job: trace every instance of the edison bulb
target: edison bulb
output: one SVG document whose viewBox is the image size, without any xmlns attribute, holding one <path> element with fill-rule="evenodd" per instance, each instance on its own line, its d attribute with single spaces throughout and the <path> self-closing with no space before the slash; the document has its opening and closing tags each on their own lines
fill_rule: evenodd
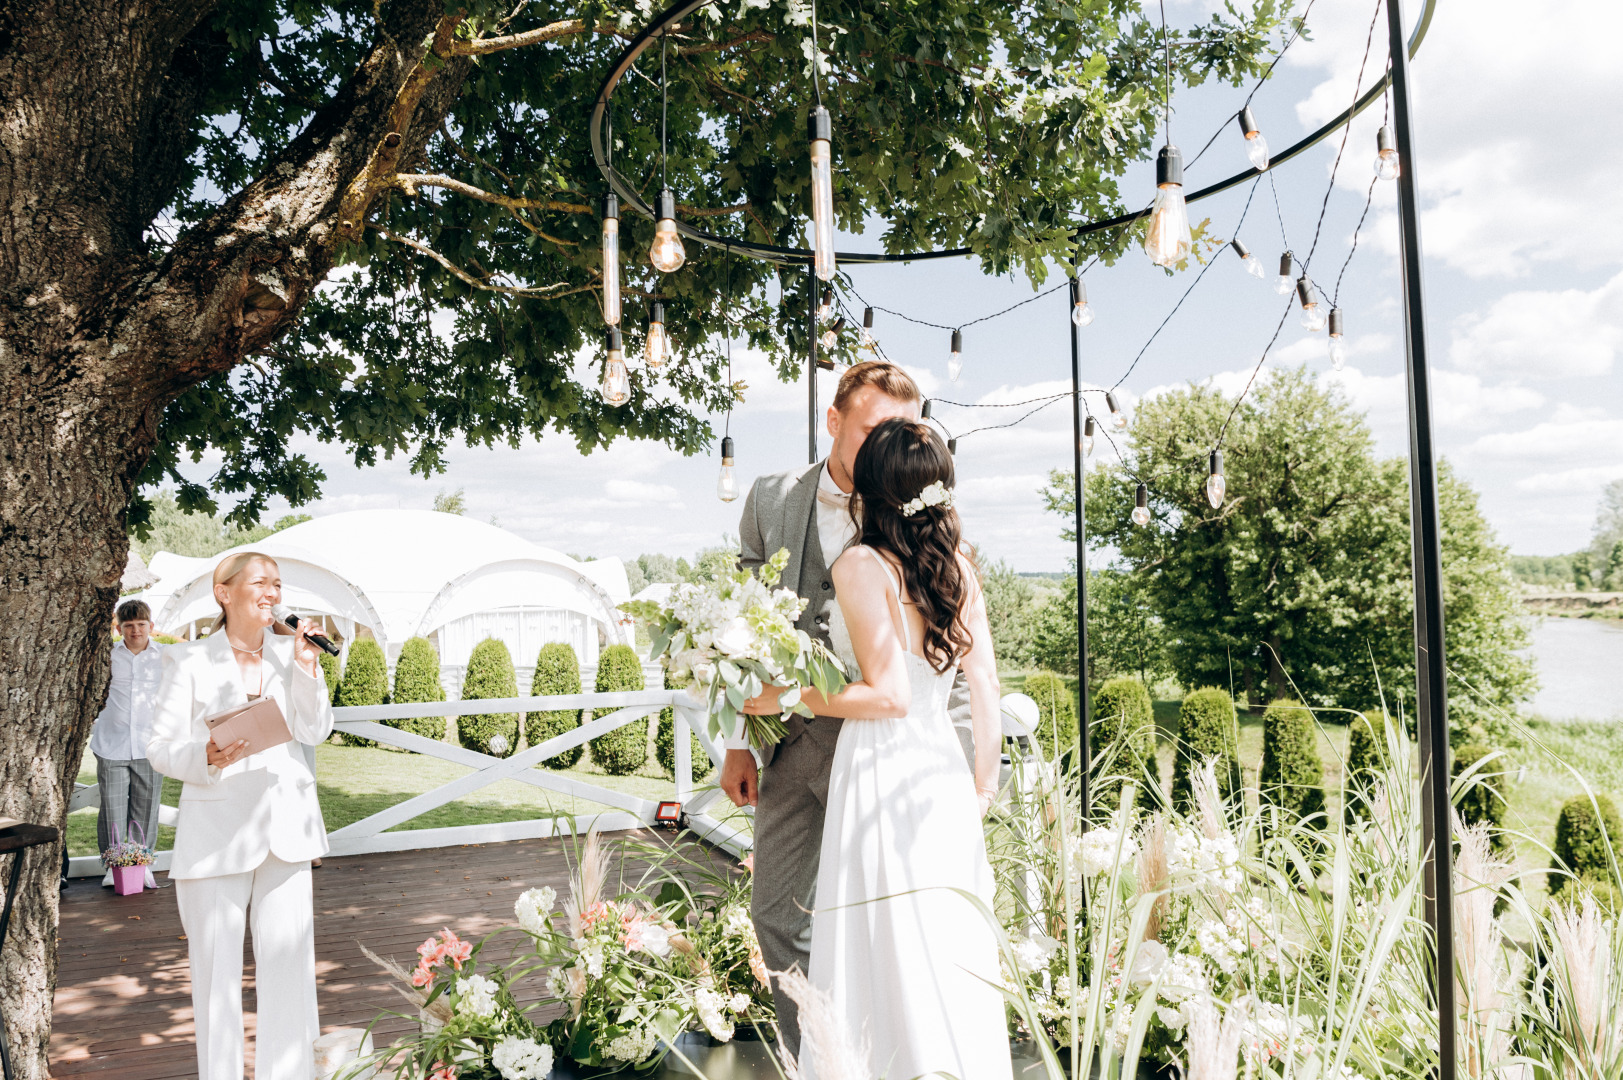
<svg viewBox="0 0 1623 1080">
<path fill-rule="evenodd" d="M 1302 307 L 1301 325 L 1310 332 L 1317 332 L 1325 327 L 1325 314 L 1322 309 L 1322 305 L 1315 301 L 1310 301 Z"/>
<path fill-rule="evenodd" d="M 872 332 L 874 320 L 874 310 L 870 305 L 864 308 L 863 324 L 860 334 L 859 343 L 860 347 L 872 351 L 877 351 L 877 342 Z"/>
<path fill-rule="evenodd" d="M 1107 392 L 1106 401 L 1111 417 L 1112 426 L 1117 430 L 1124 430 L 1128 425 L 1127 417 L 1121 410 L 1113 392 Z"/>
<path fill-rule="evenodd" d="M 1377 134 L 1377 155 L 1373 163 L 1376 176 L 1382 180 L 1395 180 L 1401 172 L 1400 162 L 1390 126 L 1382 125 Z"/>
<path fill-rule="evenodd" d="M 1266 170 L 1269 163 L 1269 151 L 1267 141 L 1258 128 L 1250 106 L 1244 106 L 1238 115 L 1238 120 L 1246 142 L 1246 152 L 1249 160 L 1258 171 Z"/>
<path fill-rule="evenodd" d="M 1134 524 L 1140 526 L 1144 526 L 1148 524 L 1150 520 L 1150 513 L 1146 506 L 1140 505 L 1135 507 L 1131 514 L 1131 518 Z"/>
<path fill-rule="evenodd" d="M 821 291 L 819 303 L 816 312 L 817 321 L 824 321 L 831 315 L 833 303 L 833 291 L 831 287 L 825 286 Z"/>
<path fill-rule="evenodd" d="M 1288 251 L 1281 255 L 1278 273 L 1274 287 L 1277 294 L 1283 296 L 1287 295 L 1296 287 L 1293 275 L 1294 269 L 1294 259 L 1292 253 Z"/>
<path fill-rule="evenodd" d="M 645 346 L 645 364 L 649 369 L 656 370 L 664 366 L 670 354 L 669 339 L 662 322 L 652 322 L 648 329 Z"/>
<path fill-rule="evenodd" d="M 1221 508 L 1226 490 L 1226 482 L 1223 474 L 1219 473 L 1209 476 L 1205 486 L 1206 494 L 1209 503 L 1214 509 Z"/>
<path fill-rule="evenodd" d="M 1190 255 L 1191 237 L 1186 205 L 1183 193 L 1181 156 L 1176 148 L 1169 144 L 1161 149 L 1157 163 L 1157 191 L 1144 241 L 1144 249 L 1154 264 L 1171 269 Z"/>
<path fill-rule="evenodd" d="M 962 355 L 962 342 L 961 331 L 953 330 L 951 338 L 951 351 L 948 364 L 948 372 L 950 380 L 954 382 L 958 381 L 963 370 Z"/>
<path fill-rule="evenodd" d="M 1083 454 L 1084 458 L 1090 457 L 1094 449 L 1095 437 L 1095 419 L 1090 415 L 1085 420 L 1083 440 Z"/>
<path fill-rule="evenodd" d="M 831 152 L 831 122 L 827 110 L 819 105 L 812 110 L 809 119 L 810 158 L 811 163 L 814 270 L 817 279 L 830 281 L 835 275 L 834 229 L 832 199 Z"/>
<path fill-rule="evenodd" d="M 657 270 L 664 273 L 671 273 L 681 268 L 685 261 L 685 251 L 675 223 L 675 201 L 673 193 L 668 189 L 661 189 L 657 201 L 657 219 L 654 239 L 650 249 L 650 261 Z"/>
<path fill-rule="evenodd" d="M 820 336 L 820 346 L 825 350 L 831 350 L 835 348 L 838 342 L 838 337 L 833 328 L 827 328 Z"/>
<path fill-rule="evenodd" d="M 617 197 L 611 193 L 604 198 L 601 242 L 601 254 L 603 282 L 603 315 L 605 323 L 610 326 L 618 326 L 621 320 L 621 304 L 619 254 L 619 214 Z"/>
<path fill-rule="evenodd" d="M 740 493 L 738 481 L 735 472 L 733 450 L 733 439 L 729 436 L 724 436 L 722 443 L 722 462 L 718 476 L 716 492 L 719 499 L 724 502 L 736 501 Z"/>
<path fill-rule="evenodd" d="M 629 375 L 623 358 L 621 334 L 618 328 L 610 328 L 606 335 L 606 348 L 607 356 L 603 374 L 599 389 L 602 400 L 610 406 L 624 405 L 629 398 Z"/>
<path fill-rule="evenodd" d="M 1346 361 L 1347 351 L 1344 339 L 1338 335 L 1331 335 L 1329 342 L 1329 356 L 1333 369 L 1337 371 L 1343 370 Z"/>
<path fill-rule="evenodd" d="M 1086 299 L 1082 299 L 1073 305 L 1071 320 L 1075 326 L 1082 327 L 1089 325 L 1094 319 L 1094 312 L 1090 304 Z"/>
</svg>

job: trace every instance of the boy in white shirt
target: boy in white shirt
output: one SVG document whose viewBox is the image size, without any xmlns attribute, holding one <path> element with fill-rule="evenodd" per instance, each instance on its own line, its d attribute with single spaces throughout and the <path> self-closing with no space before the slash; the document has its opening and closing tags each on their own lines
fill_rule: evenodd
<svg viewBox="0 0 1623 1080">
<path fill-rule="evenodd" d="M 118 605 L 116 619 L 121 639 L 112 646 L 111 675 L 106 704 L 95 722 L 89 748 L 97 758 L 97 777 L 100 805 L 97 828 L 99 850 L 104 851 L 116 840 L 132 839 L 156 848 L 162 778 L 147 760 L 146 753 L 151 734 L 154 705 L 162 674 L 162 645 L 151 640 L 152 625 L 149 605 L 136 599 Z M 150 866 L 145 874 L 147 887 L 157 887 Z M 112 873 L 109 869 L 102 885 L 112 886 Z"/>
</svg>

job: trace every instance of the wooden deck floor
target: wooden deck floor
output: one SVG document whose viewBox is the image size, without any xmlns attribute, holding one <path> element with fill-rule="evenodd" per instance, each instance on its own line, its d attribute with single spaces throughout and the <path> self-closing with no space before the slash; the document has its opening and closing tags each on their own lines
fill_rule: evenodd
<svg viewBox="0 0 1623 1080">
<path fill-rule="evenodd" d="M 566 893 L 572 851 L 566 838 L 327 859 L 313 874 L 319 1007 L 323 1029 L 365 1026 L 382 1012 L 403 1007 L 388 978 L 361 953 L 358 942 L 409 967 L 415 962 L 415 947 L 445 925 L 468 938 L 513 921 L 513 901 L 525 889 L 547 885 Z M 93 878 L 76 880 L 62 895 L 58 987 L 55 998 L 51 1057 L 53 1077 L 108 1074 L 115 1070 L 119 1080 L 159 1080 L 196 1075 L 187 952 L 172 888 L 119 898 Z M 254 999 L 251 949 L 245 948 L 244 1008 L 251 1070 Z M 407 1020 L 389 1017 L 373 1029 L 380 1046 L 407 1028 Z M 629 861 L 618 871 L 630 885 L 640 868 Z"/>
</svg>

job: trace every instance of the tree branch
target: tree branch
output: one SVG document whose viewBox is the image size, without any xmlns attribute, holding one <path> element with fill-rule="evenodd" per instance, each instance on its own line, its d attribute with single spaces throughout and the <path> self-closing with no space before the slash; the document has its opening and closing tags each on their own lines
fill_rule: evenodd
<svg viewBox="0 0 1623 1080">
<path fill-rule="evenodd" d="M 456 41 L 451 46 L 451 55 L 468 56 L 485 55 L 499 51 L 541 43 L 586 32 L 592 32 L 624 36 L 614 23 L 588 24 L 584 19 L 561 20 L 523 33 L 466 41 Z"/>
<path fill-rule="evenodd" d="M 552 200 L 539 200 L 508 196 L 487 191 L 457 179 L 440 174 L 395 174 L 387 186 L 398 188 L 410 195 L 416 195 L 416 187 L 433 187 L 455 192 L 468 197 L 506 207 L 513 210 L 527 209 L 586 214 L 592 214 L 593 210 L 589 206 Z"/>
<path fill-rule="evenodd" d="M 743 44 L 755 42 L 771 42 L 776 40 L 776 35 L 758 29 L 724 42 L 714 42 L 684 47 L 680 47 L 675 50 L 677 56 L 711 53 L 729 50 Z"/>
<path fill-rule="evenodd" d="M 456 265 L 431 247 L 412 238 L 404 236 L 375 223 L 368 223 L 368 227 L 391 241 L 407 246 L 431 259 L 472 288 L 518 297 L 538 297 L 555 298 L 593 290 L 599 286 L 591 284 L 571 288 L 567 281 L 537 288 L 526 288 L 498 285 L 482 281 Z"/>
</svg>

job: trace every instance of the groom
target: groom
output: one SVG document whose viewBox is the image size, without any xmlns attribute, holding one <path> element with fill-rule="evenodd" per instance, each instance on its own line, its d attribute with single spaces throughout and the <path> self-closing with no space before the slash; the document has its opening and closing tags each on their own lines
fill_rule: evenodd
<svg viewBox="0 0 1623 1080">
<path fill-rule="evenodd" d="M 741 565 L 754 569 L 783 547 L 791 554 L 780 584 L 793 589 L 807 602 L 797 626 L 828 645 L 829 624 L 836 602 L 829 567 L 858 534 L 848 510 L 855 459 L 870 431 L 890 418 L 919 419 L 922 395 L 913 379 L 898 366 L 879 360 L 852 365 L 841 378 L 826 420 L 832 444 L 828 458 L 817 465 L 758 478 L 747 495 L 740 525 Z M 719 785 L 737 806 L 755 805 L 752 917 L 766 966 L 774 972 L 808 968 L 810 923 L 832 761 L 842 721 L 827 717 L 803 718 L 789 714 L 784 738 L 761 753 L 762 766 L 743 740 L 729 739 Z M 784 1047 L 798 1056 L 800 1045 L 798 1010 L 786 994 L 774 994 Z M 968 692 L 955 684 L 951 710 L 955 724 L 968 724 Z"/>
</svg>

